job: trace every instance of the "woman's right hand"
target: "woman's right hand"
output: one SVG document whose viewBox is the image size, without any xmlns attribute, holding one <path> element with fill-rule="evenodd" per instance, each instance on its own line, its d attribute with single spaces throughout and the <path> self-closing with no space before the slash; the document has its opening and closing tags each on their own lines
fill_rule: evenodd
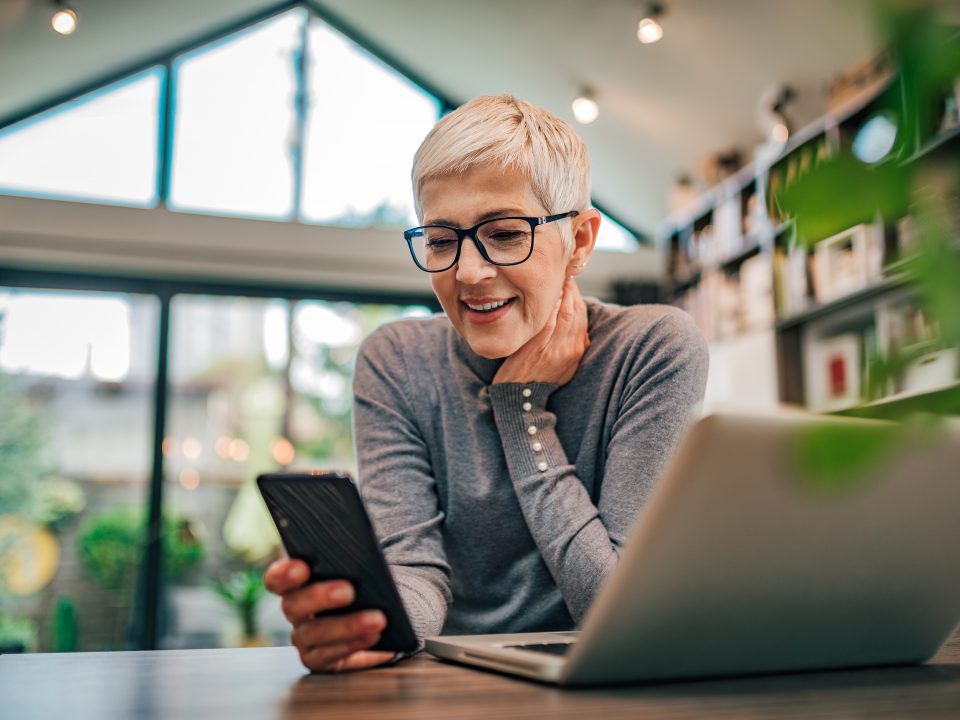
<svg viewBox="0 0 960 720">
<path fill-rule="evenodd" d="M 364 669 L 383 664 L 393 659 L 395 653 L 368 650 L 380 640 L 380 634 L 386 626 L 386 618 L 380 610 L 371 610 L 336 616 L 316 617 L 317 613 L 351 605 L 355 597 L 354 588 L 346 581 L 338 580 L 305 584 L 309 576 L 309 567 L 303 561 L 286 559 L 274 562 L 264 574 L 264 583 L 268 590 L 282 597 L 282 611 L 293 627 L 291 641 L 298 651 L 303 664 L 312 671 L 333 672 Z"/>
</svg>

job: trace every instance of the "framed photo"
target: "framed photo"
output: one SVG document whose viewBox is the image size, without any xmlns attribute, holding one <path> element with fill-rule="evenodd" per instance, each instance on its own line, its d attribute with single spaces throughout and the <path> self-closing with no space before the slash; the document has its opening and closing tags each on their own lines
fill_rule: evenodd
<svg viewBox="0 0 960 720">
<path fill-rule="evenodd" d="M 882 275 L 883 249 L 882 233 L 874 225 L 860 224 L 821 241 L 816 245 L 812 262 L 814 294 L 817 301 L 823 303 L 857 291 Z"/>
<path fill-rule="evenodd" d="M 844 334 L 817 340 L 813 348 L 812 366 L 810 369 L 808 391 L 810 408 L 815 411 L 826 412 L 847 408 L 859 404 L 861 397 L 861 357 L 860 338 L 854 334 Z"/>
</svg>

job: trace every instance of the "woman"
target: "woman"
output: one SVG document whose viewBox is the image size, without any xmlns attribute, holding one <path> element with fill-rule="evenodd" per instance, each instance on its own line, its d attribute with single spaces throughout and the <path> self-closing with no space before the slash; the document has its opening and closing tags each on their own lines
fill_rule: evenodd
<svg viewBox="0 0 960 720">
<path fill-rule="evenodd" d="M 548 112 L 507 95 L 475 99 L 439 121 L 415 155 L 412 177 L 420 226 L 404 233 L 416 264 L 428 273 L 446 315 L 383 325 L 364 342 L 356 364 L 354 418 L 361 489 L 417 636 L 571 629 L 581 620 L 600 584 L 616 563 L 620 549 L 695 405 L 702 400 L 708 355 L 701 334 L 685 313 L 663 306 L 619 307 L 581 298 L 575 280 L 592 254 L 601 216 L 590 205 L 589 162 L 585 144 L 569 125 Z M 304 584 L 308 570 L 302 562 L 279 561 L 266 572 L 266 586 L 283 597 L 283 611 L 294 627 L 291 637 L 306 667 L 316 670 L 362 669 L 391 661 L 393 654 L 369 651 L 386 624 L 378 610 L 316 619 L 316 612 L 350 604 L 354 592 L 347 581 Z"/>
</svg>

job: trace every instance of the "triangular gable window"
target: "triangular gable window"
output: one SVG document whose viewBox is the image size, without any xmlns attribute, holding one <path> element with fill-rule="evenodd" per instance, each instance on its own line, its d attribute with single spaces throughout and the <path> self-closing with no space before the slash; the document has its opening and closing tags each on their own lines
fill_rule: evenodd
<svg viewBox="0 0 960 720">
<path fill-rule="evenodd" d="M 0 132 L 0 193 L 79 200 L 149 207 L 157 202 L 157 143 L 159 102 L 163 68 L 157 67 L 119 82 L 6 128 Z"/>
<path fill-rule="evenodd" d="M 310 24 L 308 56 L 310 62 L 307 76 L 310 100 L 305 125 L 304 172 L 301 201 L 302 219 L 308 222 L 354 226 L 387 226 L 408 227 L 416 224 L 410 181 L 410 174 L 414 153 L 439 116 L 439 102 L 319 19 L 314 19 Z"/>
<path fill-rule="evenodd" d="M 299 7 L 179 57 L 174 64 L 176 90 L 171 189 L 169 201 L 170 209 L 275 219 L 290 219 L 293 211 L 294 186 L 293 143 L 296 132 L 295 96 L 296 92 L 296 54 L 300 46 L 307 12 Z"/>
</svg>

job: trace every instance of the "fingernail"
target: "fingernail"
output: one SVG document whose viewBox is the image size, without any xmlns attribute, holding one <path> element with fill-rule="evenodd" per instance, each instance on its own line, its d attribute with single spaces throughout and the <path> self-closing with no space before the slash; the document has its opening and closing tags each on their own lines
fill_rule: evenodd
<svg viewBox="0 0 960 720">
<path fill-rule="evenodd" d="M 329 598 L 332 602 L 343 603 L 350 603 L 354 598 L 354 589 L 349 585 L 339 585 L 329 592 Z"/>
<path fill-rule="evenodd" d="M 305 568 L 300 565 L 296 565 L 288 571 L 288 579 L 292 582 L 301 583 L 307 579 L 308 574 Z"/>
<path fill-rule="evenodd" d="M 364 628 L 373 629 L 379 629 L 384 626 L 386 618 L 381 611 L 370 611 L 363 614 L 361 618 L 361 623 Z"/>
</svg>

